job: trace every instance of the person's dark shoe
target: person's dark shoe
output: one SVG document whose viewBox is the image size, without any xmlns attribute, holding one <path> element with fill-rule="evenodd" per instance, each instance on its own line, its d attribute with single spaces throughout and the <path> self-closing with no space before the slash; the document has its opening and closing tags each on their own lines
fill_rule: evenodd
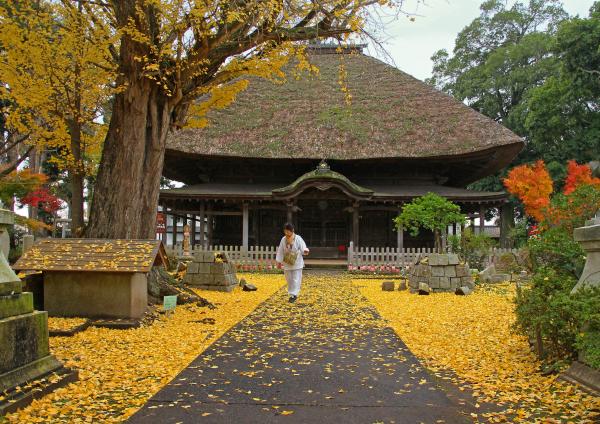
<svg viewBox="0 0 600 424">
<path fill-rule="evenodd" d="M 297 300 L 297 296 L 291 295 L 289 298 L 289 303 L 293 303 Z"/>
</svg>

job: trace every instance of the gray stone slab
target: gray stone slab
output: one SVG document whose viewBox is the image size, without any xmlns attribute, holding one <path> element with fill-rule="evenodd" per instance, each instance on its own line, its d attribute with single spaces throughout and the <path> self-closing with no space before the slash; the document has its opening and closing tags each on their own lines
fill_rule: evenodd
<svg viewBox="0 0 600 424">
<path fill-rule="evenodd" d="M 2 282 L 0 282 L 0 296 L 10 295 L 14 293 L 21 293 L 22 291 L 23 285 L 22 280 L 21 282 L 18 278 L 14 281 Z"/>
<path fill-rule="evenodd" d="M 222 285 L 198 285 L 197 288 L 203 290 L 217 291 L 226 292 L 230 292 L 234 290 L 234 289 L 239 286 L 235 285 L 228 286 Z"/>
<path fill-rule="evenodd" d="M 449 265 L 444 267 L 444 275 L 447 277 L 456 277 L 456 270 L 454 265 Z"/>
<path fill-rule="evenodd" d="M 413 423 L 426 422 L 469 423 L 469 394 L 454 388 L 460 399 L 454 398 L 453 392 L 428 373 L 391 328 L 379 325 L 381 319 L 375 310 L 359 301 L 360 291 L 349 282 L 336 285 L 335 290 L 326 290 L 317 282 L 305 279 L 298 301 L 288 305 L 285 290 L 279 292 L 217 341 L 160 391 L 130 419 L 129 423 L 330 423 L 369 423 L 380 422 Z M 305 303 L 303 297 L 307 290 L 316 290 L 320 293 Z M 356 316 L 360 316 L 361 325 L 356 325 Z M 294 412 L 287 415 L 280 414 L 283 410 Z M 332 300 L 333 295 L 342 299 Z M 329 322 L 335 316 L 335 323 Z"/>
<path fill-rule="evenodd" d="M 431 269 L 431 275 L 434 277 L 440 277 L 445 276 L 445 267 L 443 266 L 432 266 Z"/>
<path fill-rule="evenodd" d="M 187 273 L 193 274 L 198 272 L 199 267 L 199 263 L 197 262 L 190 262 L 188 266 L 186 272 Z"/>
<path fill-rule="evenodd" d="M 395 289 L 395 283 L 392 281 L 386 281 L 382 282 L 382 290 L 385 291 L 394 291 Z"/>
<path fill-rule="evenodd" d="M 457 254 L 447 254 L 448 260 L 448 264 L 451 265 L 457 265 L 460 263 L 459 258 Z"/>
</svg>

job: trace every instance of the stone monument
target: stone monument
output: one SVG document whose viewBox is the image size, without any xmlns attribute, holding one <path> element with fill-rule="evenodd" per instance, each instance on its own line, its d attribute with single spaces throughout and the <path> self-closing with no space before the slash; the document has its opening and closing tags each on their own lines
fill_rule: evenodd
<svg viewBox="0 0 600 424">
<path fill-rule="evenodd" d="M 68 381 L 73 381 L 73 376 L 49 351 L 47 312 L 43 311 L 34 311 L 32 292 L 22 292 L 22 283 L 9 265 L 5 257 L 4 246 L 0 258 L 0 392 L 6 392 L 6 397 L 0 404 L 0 415 L 25 405 L 38 395 L 49 389 L 48 384 L 44 389 L 28 392 L 16 389 L 56 372 L 64 377 L 70 375 Z M 6 222 L 11 220 L 5 212 L 1 211 L 0 218 L 3 225 L 11 225 Z"/>
<path fill-rule="evenodd" d="M 186 273 L 183 282 L 191 286 L 206 290 L 223 291 L 230 292 L 238 286 L 235 269 L 225 252 L 217 253 L 201 251 L 195 254 L 193 259 L 188 265 Z"/>
<path fill-rule="evenodd" d="M 409 269 L 409 286 L 412 293 L 429 291 L 434 292 L 453 292 L 457 289 L 465 286 L 470 288 L 474 287 L 473 281 L 468 264 L 460 261 L 458 255 L 454 254 L 445 254 L 432 253 L 418 255 L 413 266 Z"/>
</svg>

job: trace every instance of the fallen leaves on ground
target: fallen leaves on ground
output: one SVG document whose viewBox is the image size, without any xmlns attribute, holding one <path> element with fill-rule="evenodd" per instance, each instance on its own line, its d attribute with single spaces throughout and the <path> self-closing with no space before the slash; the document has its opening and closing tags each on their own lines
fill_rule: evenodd
<svg viewBox="0 0 600 424">
<path fill-rule="evenodd" d="M 70 331 L 86 323 L 89 320 L 86 318 L 70 318 L 52 317 L 48 317 L 48 327 L 49 331 Z"/>
<path fill-rule="evenodd" d="M 285 288 L 281 290 L 210 347 L 158 396 L 135 416 L 135 423 L 174 422 L 182 418 L 190 422 L 200 422 L 204 413 L 211 413 L 211 423 L 251 422 L 392 422 L 407 412 L 406 404 L 411 407 L 410 417 L 421 417 L 423 421 L 430 422 L 434 419 L 458 422 L 461 418 L 461 407 L 448 407 L 445 395 L 430 376 L 414 359 L 394 332 L 376 312 L 346 274 L 310 270 L 304 274 L 301 290 L 296 303 L 289 303 Z M 272 276 L 282 281 L 282 276 Z"/>
<path fill-rule="evenodd" d="M 363 280 L 357 279 L 353 282 L 360 287 L 362 293 L 376 308 L 408 346 L 429 368 L 442 374 L 449 370 L 459 378 L 454 381 L 461 386 L 470 386 L 479 403 L 488 402 L 502 406 L 502 412 L 482 414 L 477 418 L 491 422 L 595 423 L 599 420 L 600 399 L 587 394 L 570 384 L 557 380 L 556 376 L 544 376 L 539 373 L 540 366 L 525 337 L 515 334 L 511 327 L 515 319 L 513 302 L 514 291 L 510 285 L 496 286 L 491 289 L 479 289 L 469 296 L 458 296 L 447 293 L 420 296 L 406 292 L 386 292 L 381 290 L 381 280 Z"/>
<path fill-rule="evenodd" d="M 212 310 L 191 305 L 177 306 L 176 311 L 168 317 L 163 316 L 151 326 L 126 330 L 120 330 L 92 327 L 72 337 L 51 337 L 50 342 L 51 352 L 67 366 L 79 370 L 80 380 L 57 390 L 20 411 L 7 415 L 6 420 L 11 423 L 34 423 L 121 422 L 128 418 L 156 392 L 173 378 L 198 355 L 230 328 L 246 316 L 281 287 L 284 280 L 258 275 L 245 277 L 259 288 L 256 292 L 244 292 L 237 288 L 233 293 L 201 291 L 201 295 L 218 307 Z M 214 324 L 205 324 L 198 321 L 205 318 L 214 318 Z"/>
</svg>

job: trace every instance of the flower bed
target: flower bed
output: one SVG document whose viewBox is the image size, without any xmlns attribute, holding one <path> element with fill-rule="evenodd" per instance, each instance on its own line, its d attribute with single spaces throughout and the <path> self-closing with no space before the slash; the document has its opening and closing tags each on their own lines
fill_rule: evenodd
<svg viewBox="0 0 600 424">
<path fill-rule="evenodd" d="M 348 265 L 348 272 L 352 274 L 375 274 L 398 275 L 396 276 L 404 275 L 406 269 L 404 268 L 393 265 L 362 265 L 358 266 L 352 265 Z"/>
<path fill-rule="evenodd" d="M 283 273 L 283 269 L 274 264 L 268 263 L 260 262 L 256 264 L 235 264 L 236 272 L 259 273 Z"/>
</svg>

